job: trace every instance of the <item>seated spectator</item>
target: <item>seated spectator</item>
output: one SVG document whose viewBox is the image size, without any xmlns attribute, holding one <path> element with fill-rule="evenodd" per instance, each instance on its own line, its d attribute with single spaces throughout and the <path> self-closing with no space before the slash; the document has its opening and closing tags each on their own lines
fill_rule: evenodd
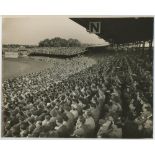
<svg viewBox="0 0 155 155">
<path fill-rule="evenodd" d="M 87 134 L 88 130 L 87 132 L 88 127 L 85 125 L 85 118 L 83 116 L 79 116 L 78 120 L 77 121 L 75 130 L 73 134 L 73 137 L 83 138 L 89 136 Z"/>
<path fill-rule="evenodd" d="M 67 127 L 65 123 L 64 124 L 64 120 L 63 117 L 58 117 L 56 121 L 56 125 L 55 129 L 58 136 L 59 137 L 63 138 L 61 137 L 65 138 L 66 137 L 67 139 L 68 135 L 69 137 Z"/>
</svg>

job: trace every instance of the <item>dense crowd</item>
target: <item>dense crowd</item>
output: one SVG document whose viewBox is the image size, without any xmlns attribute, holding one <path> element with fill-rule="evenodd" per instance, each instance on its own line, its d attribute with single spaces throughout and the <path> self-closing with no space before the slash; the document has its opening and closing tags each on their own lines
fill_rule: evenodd
<svg viewBox="0 0 155 155">
<path fill-rule="evenodd" d="M 68 78 L 63 78 L 58 82 L 52 79 L 52 70 L 49 68 L 38 73 L 34 73 L 24 76 L 22 76 L 9 80 L 3 82 L 3 105 L 2 109 L 3 115 L 3 128 L 2 133 L 4 137 L 65 137 L 96 138 L 151 138 L 153 130 L 153 118 L 152 114 L 153 104 L 153 77 L 152 68 L 153 66 L 152 53 L 138 51 L 138 52 L 117 52 L 102 57 L 98 62 L 98 63 L 88 68 L 69 76 Z"/>
<path fill-rule="evenodd" d="M 86 52 L 85 51 L 85 47 L 37 47 L 39 48 L 35 48 L 29 49 L 29 53 L 34 54 L 44 54 L 59 55 L 74 55 L 82 53 Z"/>
</svg>

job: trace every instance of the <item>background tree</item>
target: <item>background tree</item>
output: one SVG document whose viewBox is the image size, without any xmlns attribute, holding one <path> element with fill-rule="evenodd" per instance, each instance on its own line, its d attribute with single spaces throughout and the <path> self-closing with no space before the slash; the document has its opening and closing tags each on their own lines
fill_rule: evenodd
<svg viewBox="0 0 155 155">
<path fill-rule="evenodd" d="M 70 38 L 70 39 L 67 40 L 59 37 L 56 37 L 52 39 L 46 39 L 42 41 L 39 42 L 39 47 L 78 47 L 82 46 L 82 45 L 79 40 Z"/>
</svg>

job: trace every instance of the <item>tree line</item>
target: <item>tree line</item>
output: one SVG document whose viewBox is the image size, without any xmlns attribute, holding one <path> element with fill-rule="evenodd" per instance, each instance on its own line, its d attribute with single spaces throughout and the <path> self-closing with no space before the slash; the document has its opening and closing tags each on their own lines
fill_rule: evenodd
<svg viewBox="0 0 155 155">
<path fill-rule="evenodd" d="M 18 48 L 22 46 L 22 47 L 29 48 L 35 48 L 39 46 L 40 47 L 85 47 L 92 46 L 92 44 L 82 43 L 77 39 L 75 39 L 71 38 L 67 40 L 68 39 L 64 39 L 59 37 L 56 37 L 52 39 L 45 39 L 39 42 L 38 45 L 28 45 L 12 44 L 3 44 L 3 48 Z"/>
<path fill-rule="evenodd" d="M 39 47 L 78 47 L 82 46 L 81 42 L 79 40 L 70 38 L 70 39 L 67 40 L 59 37 L 56 37 L 52 39 L 44 39 L 44 40 L 39 42 Z"/>
</svg>

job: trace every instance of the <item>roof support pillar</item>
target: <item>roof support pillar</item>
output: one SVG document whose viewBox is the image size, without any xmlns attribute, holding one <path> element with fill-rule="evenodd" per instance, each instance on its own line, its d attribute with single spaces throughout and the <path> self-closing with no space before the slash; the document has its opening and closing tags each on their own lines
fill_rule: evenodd
<svg viewBox="0 0 155 155">
<path fill-rule="evenodd" d="M 150 40 L 149 43 L 149 50 L 153 49 L 152 48 L 152 40 Z"/>
</svg>

